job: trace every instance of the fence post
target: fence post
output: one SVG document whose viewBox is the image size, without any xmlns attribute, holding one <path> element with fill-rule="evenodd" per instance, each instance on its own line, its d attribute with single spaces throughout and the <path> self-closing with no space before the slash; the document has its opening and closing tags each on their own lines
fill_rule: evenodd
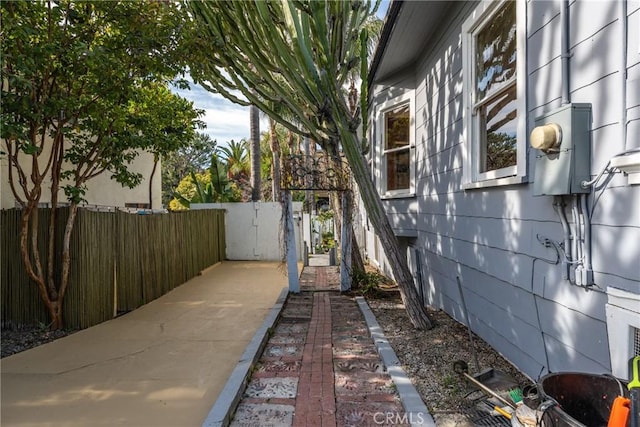
<svg viewBox="0 0 640 427">
<path fill-rule="evenodd" d="M 351 275 L 352 243 L 351 210 L 350 198 L 346 191 L 341 194 L 342 200 L 342 211 L 341 234 L 341 251 L 340 274 L 340 288 L 341 292 L 345 292 L 351 290 Z"/>
<path fill-rule="evenodd" d="M 283 208 L 286 209 L 285 216 L 285 235 L 286 249 L 287 271 L 289 286 L 289 291 L 295 293 L 299 293 L 300 291 L 297 262 L 294 227 L 293 210 L 292 199 L 290 191 L 283 191 Z"/>
</svg>

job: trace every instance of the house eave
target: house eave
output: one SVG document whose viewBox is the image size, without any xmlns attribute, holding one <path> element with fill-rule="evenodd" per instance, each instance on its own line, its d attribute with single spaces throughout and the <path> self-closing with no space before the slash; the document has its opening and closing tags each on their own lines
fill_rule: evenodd
<svg viewBox="0 0 640 427">
<path fill-rule="evenodd" d="M 368 74 L 368 87 L 370 88 L 374 80 L 374 78 L 379 67 L 390 39 L 400 11 L 404 2 L 403 0 L 392 0 L 389 6 L 378 43 L 375 50 L 373 59 Z"/>
<path fill-rule="evenodd" d="M 417 2 L 398 0 L 392 0 L 388 10 L 378 44 L 369 70 L 368 81 L 369 90 L 377 82 L 399 72 L 414 63 L 434 36 L 438 27 L 442 21 L 442 17 L 447 11 L 452 2 L 444 1 Z"/>
</svg>

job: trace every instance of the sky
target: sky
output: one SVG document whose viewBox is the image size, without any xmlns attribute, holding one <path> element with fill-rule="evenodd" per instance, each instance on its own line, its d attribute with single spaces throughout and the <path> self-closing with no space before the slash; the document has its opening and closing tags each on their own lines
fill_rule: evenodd
<svg viewBox="0 0 640 427">
<path fill-rule="evenodd" d="M 200 86 L 195 84 L 187 77 L 190 82 L 190 90 L 172 89 L 177 94 L 193 102 L 195 108 L 205 110 L 205 115 L 200 119 L 206 124 L 206 128 L 198 131 L 208 135 L 213 139 L 217 141 L 219 146 L 225 145 L 231 140 L 238 141 L 242 139 L 249 139 L 250 134 L 249 125 L 249 107 L 240 106 L 229 101 L 220 95 L 209 92 Z M 389 4 L 389 0 L 382 0 L 376 15 L 383 20 Z M 266 131 L 268 127 L 268 119 L 265 117 L 261 117 L 260 132 Z"/>
</svg>

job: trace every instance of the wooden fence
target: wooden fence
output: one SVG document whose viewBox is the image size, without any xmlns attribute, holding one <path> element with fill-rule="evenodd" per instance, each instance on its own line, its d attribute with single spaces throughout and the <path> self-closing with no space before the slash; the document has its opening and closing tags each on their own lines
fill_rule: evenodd
<svg viewBox="0 0 640 427">
<path fill-rule="evenodd" d="M 68 290 L 64 300 L 64 320 L 66 328 L 85 328 L 112 318 L 118 313 L 132 310 L 157 298 L 197 275 L 203 269 L 225 259 L 224 210 L 205 210 L 163 214 L 139 215 L 122 212 L 101 212 L 79 209 L 71 241 L 71 265 Z M 35 284 L 27 277 L 20 254 L 19 237 L 22 210 L 11 209 L 0 211 L 0 275 L 1 321 L 3 326 L 48 324 L 50 320 Z M 39 243 L 41 254 L 45 257 L 48 241 L 46 233 L 51 209 L 39 209 Z M 56 278 L 60 275 L 62 239 L 62 231 L 56 242 Z M 56 218 L 60 230 L 64 230 L 68 209 L 59 209 Z"/>
</svg>

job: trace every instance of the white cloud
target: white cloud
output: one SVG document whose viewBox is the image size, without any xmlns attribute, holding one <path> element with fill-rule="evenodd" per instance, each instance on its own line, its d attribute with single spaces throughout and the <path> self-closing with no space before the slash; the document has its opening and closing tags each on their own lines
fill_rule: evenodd
<svg viewBox="0 0 640 427">
<path fill-rule="evenodd" d="M 217 140 L 218 145 L 224 145 L 232 139 L 236 141 L 243 139 L 249 139 L 250 135 L 249 122 L 249 107 L 245 107 L 231 102 L 219 94 L 209 92 L 200 86 L 195 84 L 187 76 L 190 86 L 190 90 L 184 90 L 173 87 L 172 90 L 179 95 L 193 102 L 195 108 L 204 110 L 206 114 L 200 118 L 206 125 L 205 129 L 199 130 L 199 132 L 209 135 L 212 139 Z M 267 129 L 267 120 L 261 117 L 260 131 L 264 133 Z"/>
<path fill-rule="evenodd" d="M 232 139 L 236 141 L 249 138 L 249 109 L 246 107 L 231 105 L 231 109 L 226 106 L 221 104 L 219 108 L 205 108 L 205 114 L 201 119 L 207 124 L 207 128 L 201 132 L 208 134 L 213 138 L 217 140 L 219 144 L 228 142 Z"/>
</svg>

